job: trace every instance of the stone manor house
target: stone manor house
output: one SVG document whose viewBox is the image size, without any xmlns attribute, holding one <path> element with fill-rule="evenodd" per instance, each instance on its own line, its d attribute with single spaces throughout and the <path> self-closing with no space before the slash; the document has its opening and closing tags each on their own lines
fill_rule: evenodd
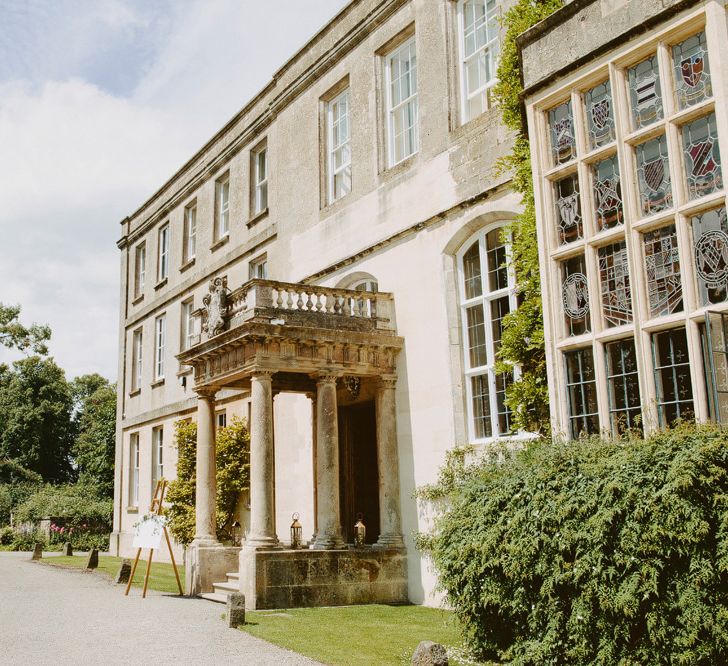
<svg viewBox="0 0 728 666">
<path fill-rule="evenodd" d="M 428 527 L 429 515 L 412 496 L 416 488 L 434 480 L 449 448 L 529 436 L 512 430 L 503 392 L 518 373 L 496 374 L 494 367 L 503 317 L 518 304 L 502 228 L 520 211 L 520 198 L 493 165 L 512 145 L 492 98 L 502 30 L 499 19 L 511 0 L 353 0 L 274 75 L 268 85 L 142 206 L 122 222 L 118 422 L 113 551 L 132 556 L 133 525 L 147 509 L 156 479 L 175 477 L 174 424 L 184 418 L 198 422 L 196 538 L 185 554 L 188 592 L 219 598 L 230 590 L 244 591 L 248 608 L 402 601 L 437 603 L 434 571 L 414 546 L 413 534 Z M 718 142 L 728 140 L 727 96 L 728 31 L 723 0 L 575 0 L 520 37 L 527 123 L 533 154 L 552 415 L 555 431 L 566 434 L 658 427 L 679 418 L 717 419 L 728 413 L 725 302 L 728 297 L 728 227 Z M 220 544 L 215 536 L 215 430 L 236 416 L 250 423 L 250 492 L 240 503 L 243 547 Z M 304 528 L 304 549 L 290 548 L 290 526 L 295 512 Z M 362 516 L 367 543 L 354 547 L 355 524 Z"/>
</svg>

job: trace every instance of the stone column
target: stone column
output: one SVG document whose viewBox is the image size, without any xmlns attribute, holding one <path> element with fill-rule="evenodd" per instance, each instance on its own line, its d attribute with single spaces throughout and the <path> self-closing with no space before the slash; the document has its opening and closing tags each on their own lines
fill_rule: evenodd
<svg viewBox="0 0 728 666">
<path fill-rule="evenodd" d="M 396 422 L 395 378 L 381 378 L 376 393 L 376 402 L 377 456 L 379 480 L 380 535 L 376 545 L 383 548 L 403 547 L 401 523 L 399 468 Z"/>
<path fill-rule="evenodd" d="M 216 388 L 202 388 L 196 390 L 198 398 L 197 433 L 196 468 L 196 521 L 195 542 L 201 546 L 215 546 L 220 545 L 216 536 L 216 455 L 215 432 L 215 400 Z"/>
<path fill-rule="evenodd" d="M 251 378 L 250 466 L 250 532 L 244 546 L 251 548 L 270 548 L 278 545 L 275 525 L 274 494 L 274 458 L 273 423 L 272 371 L 256 371 Z"/>
<path fill-rule="evenodd" d="M 336 549 L 344 546 L 341 530 L 339 484 L 339 456 L 338 423 L 336 388 L 336 375 L 320 376 L 317 382 L 316 415 L 316 460 L 317 504 L 316 537 L 313 549 Z"/>
<path fill-rule="evenodd" d="M 311 401 L 312 425 L 312 459 L 313 481 L 313 530 L 311 539 L 311 543 L 315 542 L 317 532 L 318 510 L 317 496 L 318 492 L 317 483 L 317 446 L 316 442 L 317 436 L 317 392 L 308 392 L 304 395 Z"/>
</svg>

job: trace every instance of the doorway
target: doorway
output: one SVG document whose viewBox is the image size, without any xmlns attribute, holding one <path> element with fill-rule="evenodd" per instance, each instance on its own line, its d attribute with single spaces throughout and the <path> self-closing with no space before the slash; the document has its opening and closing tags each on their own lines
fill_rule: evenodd
<svg viewBox="0 0 728 666">
<path fill-rule="evenodd" d="M 376 421 L 374 401 L 370 401 L 352 405 L 340 407 L 338 413 L 340 468 L 340 492 L 342 531 L 346 543 L 354 543 L 354 527 L 359 513 L 363 514 L 363 521 L 366 527 L 366 544 L 374 544 L 379 536 L 379 480 L 377 460 Z"/>
</svg>

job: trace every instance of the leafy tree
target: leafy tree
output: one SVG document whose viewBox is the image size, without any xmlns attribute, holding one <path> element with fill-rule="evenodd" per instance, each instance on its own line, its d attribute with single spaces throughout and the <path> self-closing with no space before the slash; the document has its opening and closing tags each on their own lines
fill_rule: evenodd
<svg viewBox="0 0 728 666">
<path fill-rule="evenodd" d="M 10 348 L 14 348 L 24 352 L 28 350 L 41 355 L 46 355 L 48 351 L 46 343 L 51 338 L 51 329 L 45 325 L 33 324 L 29 327 L 24 326 L 19 319 L 21 309 L 19 305 L 5 305 L 0 302 L 0 345 Z"/>
<path fill-rule="evenodd" d="M 12 368 L 0 364 L 0 459 L 11 459 L 21 466 L 40 475 L 46 482 L 62 482 L 74 479 L 74 472 L 71 462 L 71 449 L 73 442 L 74 431 L 71 420 L 73 405 L 72 393 L 63 371 L 52 359 L 32 356 L 13 362 Z"/>
<path fill-rule="evenodd" d="M 505 125 L 516 133 L 512 154 L 499 163 L 499 169 L 513 173 L 513 188 L 522 194 L 523 212 L 504 230 L 512 239 L 512 262 L 516 275 L 520 304 L 518 309 L 504 317 L 498 371 L 505 372 L 511 370 L 514 363 L 521 367 L 521 377 L 506 389 L 506 403 L 513 413 L 515 427 L 533 432 L 547 432 L 549 424 L 549 408 L 538 253 L 536 239 L 536 222 L 529 140 L 523 130 L 522 85 L 516 40 L 517 36 L 561 7 L 564 0 L 519 0 L 504 16 L 506 34 L 502 45 L 498 73 L 499 82 L 494 89 Z"/>
<path fill-rule="evenodd" d="M 76 437 L 72 450 L 73 459 L 78 468 L 79 482 L 94 487 L 99 496 L 113 497 L 116 418 L 116 387 L 97 373 L 76 378 L 72 383 L 71 388 L 75 403 L 73 422 Z"/>
<path fill-rule="evenodd" d="M 229 426 L 218 429 L 216 438 L 217 526 L 217 538 L 223 540 L 229 540 L 232 523 L 235 519 L 235 511 L 241 493 L 249 487 L 249 437 L 246 422 L 234 416 Z M 195 532 L 196 445 L 197 425 L 188 421 L 178 421 L 175 426 L 175 444 L 178 450 L 177 479 L 170 483 L 166 498 L 171 505 L 166 513 L 170 519 L 170 529 L 177 541 L 185 546 L 192 542 Z"/>
</svg>

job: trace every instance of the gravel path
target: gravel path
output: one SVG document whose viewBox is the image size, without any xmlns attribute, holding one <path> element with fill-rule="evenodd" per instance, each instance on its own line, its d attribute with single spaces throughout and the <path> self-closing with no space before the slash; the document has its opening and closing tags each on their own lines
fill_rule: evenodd
<svg viewBox="0 0 728 666">
<path fill-rule="evenodd" d="M 225 606 L 207 601 L 173 596 L 151 590 L 143 600 L 140 588 L 132 588 L 129 597 L 124 597 L 122 587 L 98 575 L 80 571 L 63 570 L 29 561 L 29 554 L 0 552 L 0 664 L 194 664 L 198 665 L 223 664 L 312 666 L 318 663 L 228 627 L 221 617 Z"/>
</svg>

